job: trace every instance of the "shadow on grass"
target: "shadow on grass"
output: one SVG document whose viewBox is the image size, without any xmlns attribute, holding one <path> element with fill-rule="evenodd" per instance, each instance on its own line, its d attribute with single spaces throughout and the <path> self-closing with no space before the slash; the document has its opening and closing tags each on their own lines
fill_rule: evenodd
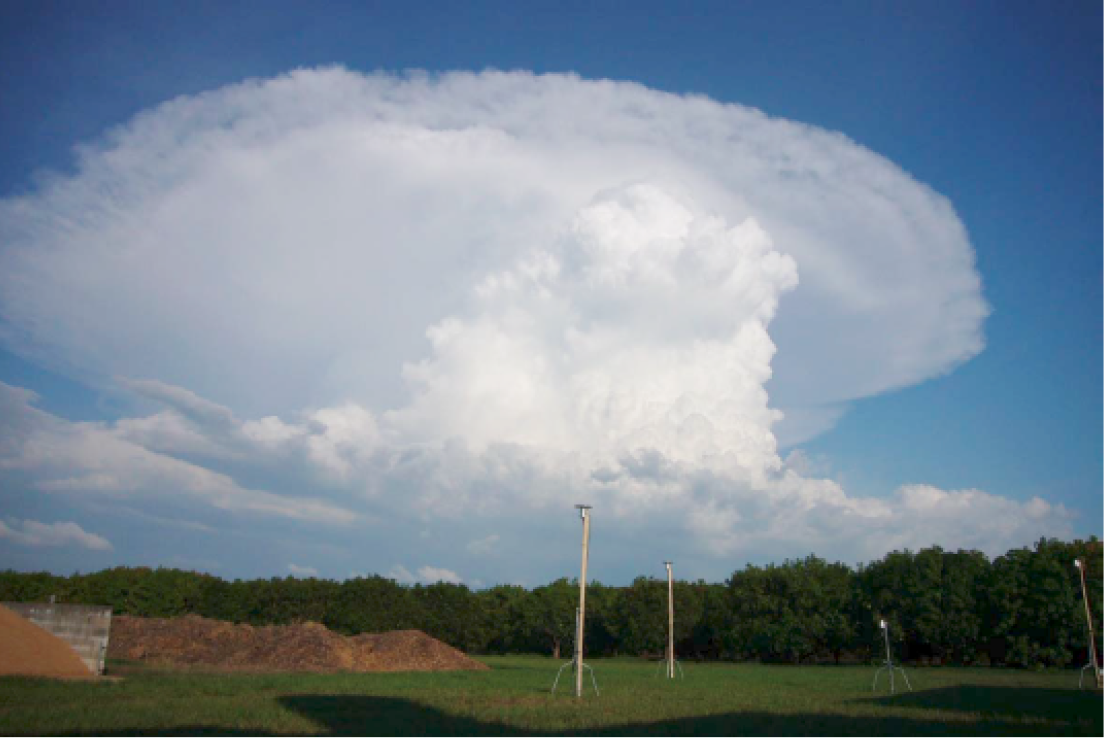
<svg viewBox="0 0 1104 738">
<path fill-rule="evenodd" d="M 299 695 L 279 698 L 281 704 L 309 719 L 329 735 L 597 735 L 601 736 L 644 735 L 940 735 L 956 734 L 977 735 L 1100 735 L 1099 716 L 1094 726 L 1091 716 L 1079 720 L 1080 714 L 1056 716 L 1055 704 L 1049 703 L 1039 716 L 1043 721 L 1023 722 L 1023 710 L 1018 711 L 1019 720 L 1003 715 L 984 716 L 981 720 L 945 721 L 938 718 L 888 716 L 882 717 L 824 714 L 776 714 L 760 712 L 744 712 L 647 722 L 617 724 L 580 729 L 532 730 L 512 725 L 455 715 L 406 699 L 362 696 Z M 942 708 L 939 704 L 925 705 L 917 703 L 915 707 Z M 898 706 L 898 696 L 888 700 L 889 705 Z"/>
<path fill-rule="evenodd" d="M 1089 690 L 993 686 L 958 685 L 954 686 L 872 697 L 863 701 L 883 706 L 973 712 L 1007 717 L 1058 716 L 1068 719 L 1098 720 L 1098 726 L 1102 721 L 1100 696 Z"/>
</svg>

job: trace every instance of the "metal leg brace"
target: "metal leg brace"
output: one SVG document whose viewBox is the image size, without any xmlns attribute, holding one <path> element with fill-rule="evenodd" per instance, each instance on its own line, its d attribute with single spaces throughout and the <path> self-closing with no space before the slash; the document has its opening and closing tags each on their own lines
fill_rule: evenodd
<svg viewBox="0 0 1104 738">
<path fill-rule="evenodd" d="M 902 667 L 894 664 L 890 661 L 886 661 L 875 673 L 872 689 L 872 691 L 876 691 L 876 687 L 879 675 L 884 671 L 888 672 L 891 689 L 891 694 L 895 693 L 895 687 L 894 672 L 899 671 L 904 679 L 909 691 L 913 691 L 906 674 Z"/>
<path fill-rule="evenodd" d="M 1102 682 L 1100 670 L 1095 663 L 1088 663 L 1080 670 L 1079 689 L 1083 689 L 1083 681 L 1086 670 L 1092 670 L 1094 681 L 1095 679 L 1095 685 L 1099 688 Z"/>
<path fill-rule="evenodd" d="M 667 660 L 665 658 L 664 660 L 657 662 L 657 668 L 656 672 L 653 676 L 657 676 L 667 664 Z M 685 677 L 681 664 L 680 660 L 676 659 L 675 658 L 674 662 L 679 674 L 681 678 L 685 679 Z"/>
<path fill-rule="evenodd" d="M 574 674 L 576 664 L 578 660 L 576 657 L 561 666 L 557 672 L 551 691 L 554 694 L 556 690 L 560 677 L 564 669 L 571 667 Z M 594 673 L 593 668 L 583 661 L 582 667 L 590 672 L 592 683 L 596 696 L 600 696 Z"/>
</svg>

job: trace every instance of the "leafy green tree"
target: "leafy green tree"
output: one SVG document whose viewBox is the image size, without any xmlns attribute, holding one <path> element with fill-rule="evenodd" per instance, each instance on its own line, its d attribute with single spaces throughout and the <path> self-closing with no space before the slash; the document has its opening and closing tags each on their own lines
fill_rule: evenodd
<svg viewBox="0 0 1104 738">
<path fill-rule="evenodd" d="M 47 572 L 40 572 L 22 573 L 11 570 L 0 571 L 0 601 L 15 602 L 26 602 L 47 601 L 50 595 L 56 595 L 65 582 L 64 578 L 53 575 Z"/>
<path fill-rule="evenodd" d="M 477 598 L 465 585 L 440 582 L 427 586 L 415 586 L 410 593 L 423 615 L 421 629 L 430 635 L 463 651 L 484 652 L 489 641 L 484 615 Z"/>
<path fill-rule="evenodd" d="M 1033 550 L 1025 548 L 1013 550 L 995 560 L 990 571 L 990 582 L 987 588 L 987 621 L 990 637 L 990 655 L 993 660 L 1026 667 L 1063 666 L 1071 663 L 1076 640 L 1083 639 L 1084 619 L 1079 593 L 1080 586 L 1073 565 L 1074 552 L 1069 545 L 1055 540 L 1041 539 Z"/>
<path fill-rule="evenodd" d="M 694 585 L 700 593 L 701 603 L 701 612 L 693 626 L 686 652 L 692 653 L 699 658 L 720 658 L 732 652 L 725 640 L 726 634 L 732 630 L 733 610 L 730 593 L 724 584 L 708 584 L 701 580 Z"/>
<path fill-rule="evenodd" d="M 529 644 L 525 635 L 524 615 L 526 607 L 526 600 L 532 596 L 525 588 L 515 585 L 500 585 L 475 593 L 485 625 L 486 637 L 486 650 L 495 653 L 525 652 Z"/>
<path fill-rule="evenodd" d="M 961 551 L 943 553 L 942 596 L 942 619 L 936 649 L 941 654 L 953 662 L 967 664 L 977 660 L 982 638 L 983 616 L 982 611 L 991 562 L 981 551 Z"/>
<path fill-rule="evenodd" d="M 880 642 L 881 634 L 876 624 L 882 618 L 888 623 L 892 641 L 899 645 L 898 657 L 909 659 L 931 654 L 930 644 L 939 631 L 941 623 L 940 581 L 941 577 L 941 549 L 927 549 L 921 557 L 908 550 L 892 552 L 861 570 L 861 579 L 871 611 L 870 623 L 863 626 L 864 635 L 874 642 Z M 874 650 L 875 658 L 881 658 L 881 645 L 875 645 Z"/>
<path fill-rule="evenodd" d="M 751 566 L 729 579 L 729 586 L 733 607 L 733 640 L 738 650 L 765 660 L 788 660 L 797 662 L 814 657 L 833 655 L 837 660 L 854 637 L 854 626 L 850 617 L 852 594 L 852 572 L 843 564 L 829 564 L 813 555 L 803 560 L 787 561 L 781 566 L 771 565 L 765 568 Z"/>
<path fill-rule="evenodd" d="M 376 575 L 347 580 L 341 584 L 331 601 L 323 622 L 330 629 L 348 635 L 365 632 L 372 633 L 421 628 L 426 620 L 426 615 L 419 600 L 406 588 L 389 579 Z"/>
<path fill-rule="evenodd" d="M 621 650 L 626 653 L 635 654 L 659 654 L 665 651 L 667 624 L 667 585 L 665 581 L 647 577 L 637 577 L 629 587 L 624 589 L 620 601 L 620 609 L 615 620 L 615 626 Z"/>
<path fill-rule="evenodd" d="M 606 586 L 598 582 L 591 582 L 587 588 L 587 611 L 585 623 L 585 643 L 587 652 L 593 654 L 616 655 L 621 649 L 617 626 L 617 616 L 622 607 L 622 588 Z"/>
<path fill-rule="evenodd" d="M 578 601 L 578 584 L 562 578 L 547 585 L 534 589 L 531 597 L 525 600 L 522 614 L 523 630 L 528 642 L 541 644 L 543 650 L 549 650 L 554 658 L 560 658 L 564 647 L 574 642 L 575 615 Z"/>
</svg>

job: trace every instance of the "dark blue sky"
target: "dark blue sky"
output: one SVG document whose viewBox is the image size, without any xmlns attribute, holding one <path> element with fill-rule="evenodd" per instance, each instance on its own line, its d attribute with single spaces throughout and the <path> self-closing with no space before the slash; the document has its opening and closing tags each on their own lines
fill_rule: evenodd
<svg viewBox="0 0 1104 738">
<path fill-rule="evenodd" d="M 705 95 L 838 132 L 889 159 L 949 199 L 969 232 L 992 315 L 985 324 L 986 350 L 945 377 L 857 403 L 835 429 L 801 447 L 853 493 L 877 495 L 904 483 L 928 483 L 947 489 L 976 488 L 1022 500 L 1038 495 L 1080 511 L 1076 532 L 1100 535 L 1102 514 L 1101 249 L 1102 10 L 1100 2 L 791 2 L 753 3 L 501 2 L 306 3 L 288 2 L 92 3 L 7 0 L 0 8 L 0 197 L 30 191 L 44 170 L 71 171 L 74 148 L 162 101 L 296 68 L 339 63 L 355 70 L 520 69 L 635 81 L 654 89 Z M 0 380 L 41 393 L 41 407 L 68 419 L 114 419 L 112 400 L 2 350 Z"/>
</svg>

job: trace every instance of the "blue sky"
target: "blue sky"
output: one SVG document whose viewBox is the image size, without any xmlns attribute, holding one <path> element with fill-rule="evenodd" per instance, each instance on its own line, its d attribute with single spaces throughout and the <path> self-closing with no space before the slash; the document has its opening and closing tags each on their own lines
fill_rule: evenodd
<svg viewBox="0 0 1104 738">
<path fill-rule="evenodd" d="M 0 446 L 1 563 L 19 569 L 88 570 L 121 563 L 201 568 L 223 576 L 391 574 L 399 578 L 538 583 L 573 572 L 574 494 L 598 495 L 594 577 L 624 582 L 674 553 L 687 575 L 718 579 L 745 563 L 810 553 L 857 562 L 902 545 L 978 546 L 994 552 L 1046 535 L 1100 535 L 1101 363 L 1101 10 L 1097 3 L 465 4 L 192 3 L 185 13 L 157 3 L 8 3 L 0 11 L 0 198 L 0 256 L 20 280 L 3 282 L 0 382 L 36 393 L 34 400 L 11 389 Z M 688 426 L 615 430 L 617 452 L 563 473 L 564 453 L 579 455 L 536 399 L 529 415 L 456 403 L 476 382 L 512 382 L 446 341 L 424 338 L 430 326 L 458 326 L 463 347 L 496 330 L 541 355 L 504 317 L 520 313 L 549 330 L 564 328 L 529 303 L 470 296 L 491 274 L 520 275 L 526 259 L 445 206 L 423 238 L 456 239 L 454 250 L 420 253 L 417 233 L 403 246 L 412 262 L 355 256 L 369 291 L 412 280 L 398 299 L 355 304 L 381 320 L 373 339 L 264 312 L 260 302 L 235 302 L 212 284 L 241 284 L 273 257 L 260 247 L 180 257 L 166 244 L 74 293 L 58 273 L 95 273 L 82 259 L 120 233 L 161 234 L 143 220 L 152 208 L 184 208 L 209 195 L 211 222 L 247 241 L 265 236 L 216 208 L 222 164 L 251 149 L 231 140 L 209 171 L 163 174 L 184 143 L 143 144 L 142 130 L 188 139 L 209 132 L 181 109 L 267 122 L 289 136 L 263 141 L 265 163 L 287 156 L 297 131 L 354 183 L 387 177 L 403 193 L 403 171 L 436 163 L 431 149 L 392 172 L 377 160 L 347 172 L 329 127 L 350 95 L 370 108 L 384 93 L 364 87 L 358 74 L 410 70 L 576 74 L 563 88 L 528 78 L 421 87 L 395 80 L 402 127 L 435 130 L 452 125 L 432 105 L 536 98 L 546 118 L 581 131 L 573 146 L 630 173 L 605 181 L 590 171 L 517 187 L 542 203 L 531 214 L 492 186 L 479 204 L 551 253 L 565 224 L 608 246 L 630 231 L 608 230 L 608 213 L 636 213 L 645 229 L 681 228 L 679 218 L 722 214 L 731 228 L 749 216 L 765 228 L 778 255 L 795 259 L 796 286 L 746 246 L 778 315 L 747 314 L 740 325 L 765 326 L 776 355 L 759 343 L 733 345 L 738 366 L 762 392 L 734 395 L 737 421 L 718 406 L 697 409 L 719 434 L 729 421 L 736 470 L 703 461 L 715 446 L 690 443 Z M 861 185 L 821 176 L 801 195 L 756 193 L 755 175 L 719 137 L 711 153 L 695 159 L 693 99 L 656 97 L 648 90 L 706 97 L 845 136 L 822 136 L 775 125 L 747 134 L 752 119 L 707 112 L 770 168 L 782 153 L 803 165 L 862 160 L 902 216 L 882 223 Z M 562 279 L 552 291 L 588 320 L 629 312 L 603 329 L 625 338 L 626 356 L 661 357 L 686 345 L 649 332 L 637 298 L 615 303 Z M 527 145 L 500 174 L 519 177 L 546 158 L 551 134 L 506 104 L 484 118 L 475 104 L 463 128 L 508 132 Z M 668 138 L 647 141 L 649 172 L 642 186 L 606 141 L 649 105 Z M 410 198 L 469 191 L 450 183 L 488 170 L 466 161 L 410 186 Z M 308 284 L 276 283 L 294 305 L 344 304 L 321 272 Z M 337 226 L 313 233 L 280 252 L 295 263 L 346 239 Z M 341 79 L 310 75 L 249 91 L 227 86 L 335 64 L 349 71 Z M 556 388 L 620 367 L 575 357 Z M 404 213 L 399 198 L 381 238 L 435 210 L 432 198 Z M 301 329 L 301 344 L 250 343 L 259 332 Z M 862 301 L 832 300 L 828 284 L 867 285 Z M 77 223 L 88 246 L 58 247 L 62 223 Z M 328 179 L 326 165 L 295 172 L 290 165 L 273 176 Z M 806 510 L 794 537 L 785 536 L 788 504 Z M 571 102 L 610 109 L 610 122 L 595 122 Z M 699 307 L 709 316 L 727 314 L 723 294 Z M 281 352 L 328 358 L 266 365 Z M 305 124 L 288 98 L 319 107 Z M 106 442 L 119 461 L 109 469 L 98 459 Z M 600 79 L 637 83 L 640 87 L 588 87 Z M 815 215 L 816 202 L 836 202 L 840 212 Z M 150 183 L 155 197 L 130 193 L 135 181 Z M 413 385 L 401 365 L 425 368 Z M 195 292 L 213 314 L 195 315 Z M 701 393 L 728 391 L 704 378 Z M 787 415 L 770 422 L 763 402 Z M 778 449 L 739 444 L 775 439 Z"/>
</svg>

